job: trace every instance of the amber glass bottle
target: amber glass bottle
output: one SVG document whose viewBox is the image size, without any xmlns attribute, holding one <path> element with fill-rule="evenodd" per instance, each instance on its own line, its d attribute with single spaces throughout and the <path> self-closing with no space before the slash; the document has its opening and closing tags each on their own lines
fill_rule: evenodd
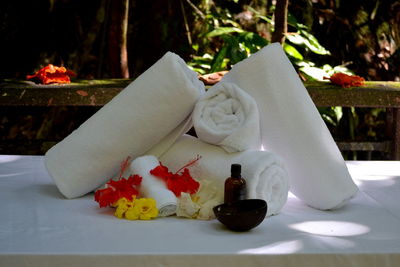
<svg viewBox="0 0 400 267">
<path fill-rule="evenodd" d="M 240 200 L 246 199 L 246 183 L 245 179 L 241 177 L 241 165 L 239 164 L 232 164 L 231 167 L 231 177 L 227 178 L 225 182 L 224 201 L 224 202 L 229 204 L 230 203 Z"/>
</svg>

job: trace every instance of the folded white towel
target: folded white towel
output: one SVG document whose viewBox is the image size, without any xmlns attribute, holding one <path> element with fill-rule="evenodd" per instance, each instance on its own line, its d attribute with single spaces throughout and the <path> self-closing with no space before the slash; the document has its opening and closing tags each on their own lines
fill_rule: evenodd
<svg viewBox="0 0 400 267">
<path fill-rule="evenodd" d="M 193 122 L 196 133 L 199 138 L 205 142 L 221 146 L 228 152 L 233 152 L 242 151 L 250 149 L 259 149 L 261 144 L 259 114 L 256 102 L 252 97 L 236 85 L 232 83 L 224 82 L 220 82 L 209 89 L 197 103 L 193 113 Z"/>
<path fill-rule="evenodd" d="M 172 53 L 168 52 L 157 62 L 72 133 L 46 153 L 45 162 L 48 170 L 61 193 L 68 198 L 72 198 L 81 196 L 100 186 L 117 173 L 121 162 L 129 155 L 133 158 L 140 156 L 150 149 L 156 147 L 156 157 L 163 153 L 181 134 L 188 127 L 187 123 L 197 101 L 204 92 L 204 85 L 199 81 L 195 72 L 191 71 L 180 57 Z"/>
<path fill-rule="evenodd" d="M 169 216 L 175 214 L 177 206 L 177 199 L 173 192 L 167 189 L 165 182 L 158 178 L 150 174 L 150 171 L 157 167 L 159 165 L 159 161 L 156 157 L 152 156 L 143 156 L 137 158 L 131 162 L 129 170 L 130 174 L 136 174 L 142 176 L 142 181 L 140 187 L 140 195 L 147 198 L 152 198 L 156 201 L 156 205 L 159 212 L 159 216 Z"/>
<path fill-rule="evenodd" d="M 322 119 L 308 93 L 280 45 L 276 43 L 268 46 L 239 63 L 235 65 L 229 73 L 225 75 L 222 81 L 233 82 L 250 94 L 256 100 L 260 113 L 262 142 L 264 147 L 282 157 L 285 161 L 289 174 L 291 191 L 298 197 L 312 207 L 320 209 L 333 209 L 341 206 L 357 193 L 357 188 L 348 171 L 342 156 L 329 131 Z"/>
<path fill-rule="evenodd" d="M 195 165 L 189 168 L 193 178 L 200 180 L 207 180 L 214 182 L 219 191 L 220 201 L 222 204 L 223 200 L 224 185 L 226 178 L 230 177 L 230 168 L 232 163 L 238 163 L 242 165 L 242 176 L 246 179 L 248 198 L 258 198 L 266 200 L 268 205 L 268 209 L 267 216 L 277 214 L 282 208 L 287 200 L 289 185 L 289 179 L 283 161 L 270 152 L 265 151 L 249 150 L 242 152 L 232 153 L 228 153 L 220 147 L 203 142 L 196 138 L 184 134 L 159 160 L 173 172 L 185 165 L 188 161 L 200 154 L 201 158 Z"/>
</svg>

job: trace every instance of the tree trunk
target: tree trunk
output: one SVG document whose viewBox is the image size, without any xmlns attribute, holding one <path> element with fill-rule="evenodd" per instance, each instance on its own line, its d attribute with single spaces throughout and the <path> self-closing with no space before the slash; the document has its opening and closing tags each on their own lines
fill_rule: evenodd
<svg viewBox="0 0 400 267">
<path fill-rule="evenodd" d="M 109 42 L 108 46 L 110 66 L 110 70 L 113 78 L 129 78 L 128 58 L 127 53 L 127 34 L 128 22 L 129 0 L 111 0 L 110 12 L 111 22 L 110 20 L 109 37 Z"/>
<path fill-rule="evenodd" d="M 275 15 L 275 29 L 272 35 L 272 42 L 278 42 L 282 44 L 284 43 L 285 39 L 285 35 L 287 32 L 287 22 L 288 4 L 289 0 L 277 0 L 276 4 Z"/>
</svg>

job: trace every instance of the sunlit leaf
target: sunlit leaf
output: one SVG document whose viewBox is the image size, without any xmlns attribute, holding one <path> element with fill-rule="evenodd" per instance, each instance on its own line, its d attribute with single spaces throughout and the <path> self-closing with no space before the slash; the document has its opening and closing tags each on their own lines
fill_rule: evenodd
<svg viewBox="0 0 400 267">
<path fill-rule="evenodd" d="M 342 107 L 338 106 L 334 107 L 332 107 L 334 111 L 336 116 L 336 120 L 339 122 L 343 115 Z"/>
<path fill-rule="evenodd" d="M 308 48 L 312 51 L 317 54 L 324 55 L 330 55 L 330 52 L 323 47 L 314 36 L 308 32 L 304 30 L 300 30 L 300 33 L 305 36 L 305 37 L 308 42 L 305 43 Z"/>
<path fill-rule="evenodd" d="M 199 48 L 199 44 L 193 44 L 192 47 L 192 49 L 196 51 L 197 52 Z"/>
<path fill-rule="evenodd" d="M 337 126 L 337 123 L 333 120 L 332 116 L 331 118 L 328 114 L 322 113 L 320 110 L 321 116 L 323 119 L 327 124 L 331 124 L 333 126 Z"/>
<path fill-rule="evenodd" d="M 335 66 L 333 69 L 333 73 L 332 74 L 337 72 L 341 72 L 349 75 L 354 75 L 355 73 L 347 68 L 347 67 L 340 65 L 339 66 Z"/>
<path fill-rule="evenodd" d="M 290 41 L 291 43 L 299 45 L 303 45 L 305 42 L 306 41 L 304 37 L 299 34 L 286 34 L 286 39 Z"/>
<path fill-rule="evenodd" d="M 213 37 L 222 35 L 237 32 L 243 32 L 243 30 L 239 28 L 233 27 L 219 27 L 217 28 L 216 28 L 212 31 L 207 34 L 206 33 L 206 37 Z"/>
<path fill-rule="evenodd" d="M 233 20 L 229 19 L 224 19 L 221 21 L 225 24 L 230 24 L 234 27 L 240 29 L 241 25 Z"/>
<path fill-rule="evenodd" d="M 274 21 L 272 19 L 262 15 L 258 14 L 257 13 L 256 17 L 261 19 L 266 22 L 272 24 L 270 25 L 274 25 Z"/>
<path fill-rule="evenodd" d="M 299 34 L 287 34 L 286 37 L 291 43 L 299 45 L 307 48 L 313 52 L 320 55 L 330 55 L 330 52 L 320 45 L 316 38 L 312 35 L 308 33 L 305 31 L 301 30 Z"/>
<path fill-rule="evenodd" d="M 206 69 L 196 67 L 188 64 L 188 67 L 192 70 L 202 75 L 208 73 L 208 71 L 204 70 Z"/>
<path fill-rule="evenodd" d="M 299 60 L 303 60 L 304 59 L 303 57 L 298 50 L 294 47 L 286 43 L 284 43 L 284 46 L 283 46 L 286 53 L 292 57 Z"/>
<path fill-rule="evenodd" d="M 190 61 L 196 64 L 210 64 L 212 60 L 212 58 L 196 57 L 195 57 Z"/>
<path fill-rule="evenodd" d="M 342 111 L 342 107 L 337 106 L 335 107 L 319 107 L 317 108 L 322 117 L 326 123 L 336 127 L 341 119 L 343 114 Z"/>
<path fill-rule="evenodd" d="M 312 66 L 311 67 L 315 66 L 315 63 L 310 61 L 299 61 L 301 62 L 296 62 L 296 65 L 300 67 L 308 67 Z"/>
<path fill-rule="evenodd" d="M 321 81 L 325 80 L 323 78 L 328 76 L 328 74 L 322 69 L 317 67 L 307 66 L 303 66 L 305 67 L 301 67 L 300 70 L 301 71 L 312 78 L 317 80 Z"/>
</svg>

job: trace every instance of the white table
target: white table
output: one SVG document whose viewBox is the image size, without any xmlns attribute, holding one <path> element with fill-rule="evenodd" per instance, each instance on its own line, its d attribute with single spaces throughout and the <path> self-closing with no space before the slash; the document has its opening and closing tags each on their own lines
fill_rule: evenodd
<svg viewBox="0 0 400 267">
<path fill-rule="evenodd" d="M 258 227 L 249 232 L 237 233 L 226 230 L 218 221 L 200 221 L 175 218 L 163 218 L 152 221 L 131 221 L 118 219 L 112 215 L 112 209 L 100 209 L 91 194 L 82 198 L 70 200 L 63 199 L 43 166 L 43 156 L 12 156 L 2 155 L 0 159 L 0 266 L 196 266 L 349 266 L 400 266 L 400 162 L 347 162 L 349 169 L 360 188 L 359 194 L 346 206 L 340 210 L 327 212 L 315 210 L 306 206 L 291 195 L 281 214 L 268 218 Z"/>
</svg>

